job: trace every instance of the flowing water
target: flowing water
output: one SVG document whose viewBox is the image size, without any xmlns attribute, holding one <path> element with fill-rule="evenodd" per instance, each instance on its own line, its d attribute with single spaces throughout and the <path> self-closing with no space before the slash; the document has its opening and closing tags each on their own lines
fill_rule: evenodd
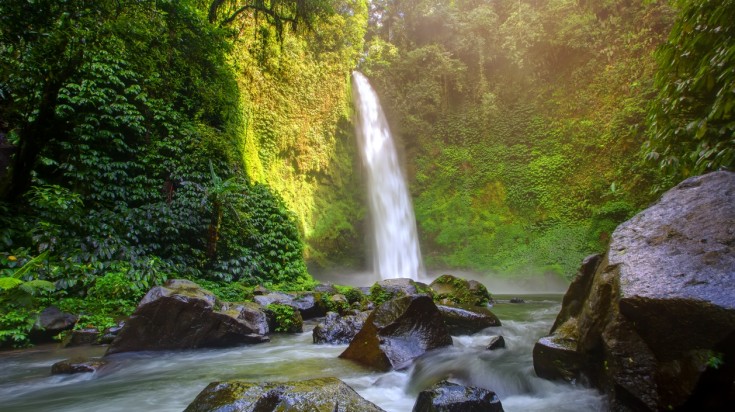
<svg viewBox="0 0 735 412">
<path fill-rule="evenodd" d="M 373 372 L 348 361 L 337 358 L 347 345 L 316 345 L 312 343 L 311 330 L 313 323 L 305 325 L 305 333 L 293 335 L 275 335 L 270 343 L 228 349 L 120 354 L 111 357 L 111 363 L 96 373 L 54 376 L 50 375 L 51 365 L 57 361 L 79 355 L 101 355 L 105 348 L 56 349 L 49 346 L 29 350 L 0 353 L 0 410 L 7 412 L 24 411 L 124 412 L 139 411 L 182 411 L 210 381 L 237 379 L 259 382 L 308 379 L 317 377 L 336 376 L 350 385 L 361 395 L 389 412 L 407 412 L 411 410 L 418 390 L 450 375 L 453 381 L 485 387 L 496 391 L 506 411 L 590 411 L 603 410 L 605 405 L 601 393 L 584 387 L 546 381 L 535 377 L 532 366 L 532 347 L 537 339 L 547 333 L 560 307 L 560 296 L 526 296 L 526 304 L 497 303 L 493 309 L 503 323 L 503 327 L 491 328 L 472 336 L 455 336 L 453 347 L 427 354 L 409 370 L 384 373 Z M 489 352 L 484 349 L 491 335 L 504 335 L 507 348 Z"/>
<path fill-rule="evenodd" d="M 363 161 L 366 169 L 369 205 L 373 226 L 373 236 L 374 272 L 384 279 L 401 277 L 415 279 L 424 274 L 412 204 L 400 166 L 396 150 L 387 121 L 380 105 L 377 95 L 364 75 L 354 71 L 353 80 L 358 118 L 357 133 Z"/>
</svg>

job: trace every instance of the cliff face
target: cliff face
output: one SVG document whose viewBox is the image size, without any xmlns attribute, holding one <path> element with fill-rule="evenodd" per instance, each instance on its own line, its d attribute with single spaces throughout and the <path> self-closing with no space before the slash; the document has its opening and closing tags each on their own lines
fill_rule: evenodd
<svg viewBox="0 0 735 412">
<path fill-rule="evenodd" d="M 611 410 L 690 410 L 695 406 L 700 410 L 727 410 L 735 405 L 734 387 L 735 379 L 735 172 L 716 172 L 686 180 L 665 194 L 659 202 L 618 227 L 606 254 L 586 260 L 564 299 L 563 306 L 549 337 L 541 338 L 534 349 L 534 367 L 539 376 L 551 379 L 586 380 L 610 394 Z"/>
</svg>

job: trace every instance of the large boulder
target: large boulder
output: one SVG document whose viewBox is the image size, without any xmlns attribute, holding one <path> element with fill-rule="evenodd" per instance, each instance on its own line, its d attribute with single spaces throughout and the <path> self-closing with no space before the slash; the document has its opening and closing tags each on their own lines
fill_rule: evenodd
<svg viewBox="0 0 735 412">
<path fill-rule="evenodd" d="M 448 274 L 444 274 L 435 279 L 429 286 L 435 294 L 434 298 L 439 302 L 445 304 L 479 306 L 484 306 L 493 301 L 490 294 L 484 285 L 474 280 L 467 280 Z"/>
<path fill-rule="evenodd" d="M 240 412 L 303 411 L 326 412 L 379 412 L 383 410 L 360 396 L 353 389 L 343 382 L 335 378 L 320 378 L 303 381 L 293 382 L 272 382 L 258 383 L 238 381 L 222 382 L 213 382 L 206 387 L 185 410 L 185 412 L 204 412 L 217 411 Z"/>
<path fill-rule="evenodd" d="M 371 312 L 363 326 L 340 357 L 353 360 L 373 368 L 384 371 L 406 367 L 416 358 L 430 350 L 452 345 L 452 340 L 444 323 L 441 314 L 431 298 L 425 295 L 412 295 L 391 300 L 384 303 Z"/>
<path fill-rule="evenodd" d="M 443 381 L 430 388 L 419 393 L 417 400 L 411 412 L 503 412 L 502 403 L 494 392 L 486 389 L 475 387 L 458 385 L 458 384 Z"/>
<path fill-rule="evenodd" d="M 610 247 L 604 257 L 587 259 L 564 299 L 563 307 L 548 337 L 541 339 L 534 349 L 534 366 L 538 376 L 571 380 L 583 377 L 609 394 L 611 410 L 735 410 L 735 172 L 717 172 L 686 180 L 665 194 L 659 202 L 618 227 L 612 235 Z"/>
<path fill-rule="evenodd" d="M 119 332 L 106 354 L 132 351 L 188 349 L 206 347 L 226 347 L 268 341 L 265 314 L 261 315 L 260 310 L 244 304 L 218 306 L 215 296 L 192 282 L 184 280 L 170 280 L 165 285 L 152 288 L 141 301 L 135 311 Z"/>
<path fill-rule="evenodd" d="M 359 314 L 342 316 L 334 312 L 329 312 L 323 322 L 318 323 L 314 328 L 312 332 L 313 336 L 313 342 L 316 344 L 328 343 L 329 344 L 348 344 L 362 328 L 370 312 L 359 312 Z"/>
<path fill-rule="evenodd" d="M 486 328 L 501 326 L 501 323 L 497 316 L 488 309 L 483 307 L 460 307 L 437 305 L 437 306 L 448 329 L 450 334 L 455 335 L 468 335 L 476 333 Z"/>
</svg>

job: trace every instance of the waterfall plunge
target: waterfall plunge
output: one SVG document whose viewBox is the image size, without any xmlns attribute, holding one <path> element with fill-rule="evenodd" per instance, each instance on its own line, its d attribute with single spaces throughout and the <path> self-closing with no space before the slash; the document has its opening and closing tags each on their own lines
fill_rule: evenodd
<svg viewBox="0 0 735 412">
<path fill-rule="evenodd" d="M 353 79 L 355 102 L 358 114 L 357 131 L 363 162 L 367 171 L 367 182 L 369 202 L 373 228 L 374 250 L 374 272 L 383 279 L 401 277 L 415 279 L 424 274 L 412 204 L 402 172 L 400 168 L 396 151 L 388 125 L 376 94 L 366 77 L 360 73 L 354 71 Z"/>
</svg>

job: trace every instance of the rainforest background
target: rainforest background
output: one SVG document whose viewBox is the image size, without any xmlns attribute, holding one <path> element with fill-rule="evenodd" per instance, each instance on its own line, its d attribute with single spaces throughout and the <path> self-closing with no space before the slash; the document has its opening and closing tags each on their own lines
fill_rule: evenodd
<svg viewBox="0 0 735 412">
<path fill-rule="evenodd" d="M 584 255 L 603 250 L 613 229 L 686 176 L 734 166 L 735 152 L 733 111 L 735 68 L 735 0 L 213 0 L 19 0 L 0 3 L 0 343 L 23 345 L 39 308 L 52 304 L 87 317 L 84 322 L 104 328 L 130 312 L 148 288 L 171 277 L 190 277 L 226 297 L 246 296 L 257 283 L 280 289 L 304 289 L 315 285 L 309 272 L 365 270 L 368 265 L 367 219 L 362 174 L 354 138 L 350 75 L 356 67 L 368 76 L 379 93 L 401 151 L 414 203 L 422 248 L 428 269 L 470 270 L 497 277 L 572 276 Z"/>
</svg>

